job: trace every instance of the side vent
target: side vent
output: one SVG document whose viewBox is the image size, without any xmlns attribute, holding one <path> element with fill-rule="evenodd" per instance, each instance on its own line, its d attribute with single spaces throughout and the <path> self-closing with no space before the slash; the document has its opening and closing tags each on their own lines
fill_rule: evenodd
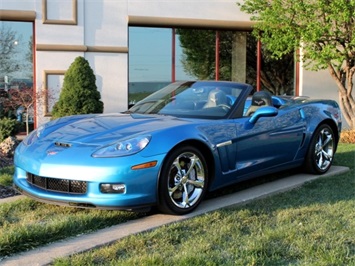
<svg viewBox="0 0 355 266">
<path fill-rule="evenodd" d="M 302 140 L 300 144 L 300 148 L 301 147 L 304 145 L 306 137 L 306 135 L 304 132 L 302 135 Z"/>
</svg>

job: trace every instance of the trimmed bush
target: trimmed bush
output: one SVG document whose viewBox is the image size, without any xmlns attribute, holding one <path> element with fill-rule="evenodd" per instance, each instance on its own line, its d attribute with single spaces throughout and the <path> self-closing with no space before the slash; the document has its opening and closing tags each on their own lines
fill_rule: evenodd
<svg viewBox="0 0 355 266">
<path fill-rule="evenodd" d="M 63 87 L 60 94 L 59 99 L 55 104 L 52 111 L 52 118 L 57 118 L 71 115 L 95 113 L 103 113 L 103 104 L 100 93 L 97 89 L 96 82 L 96 78 L 87 60 L 82 57 L 77 57 L 71 65 L 65 74 L 64 77 Z"/>
</svg>

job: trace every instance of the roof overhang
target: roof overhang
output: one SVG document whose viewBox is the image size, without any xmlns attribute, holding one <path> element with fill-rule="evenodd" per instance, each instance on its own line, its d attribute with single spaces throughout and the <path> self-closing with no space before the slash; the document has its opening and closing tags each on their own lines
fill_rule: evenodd
<svg viewBox="0 0 355 266">
<path fill-rule="evenodd" d="M 211 29 L 228 30 L 232 30 L 251 31 L 256 22 L 248 21 L 242 21 L 220 20 L 200 19 L 178 18 L 159 17 L 139 16 L 128 16 L 128 22 L 129 26 L 159 27 L 182 28 L 194 28 Z"/>
</svg>

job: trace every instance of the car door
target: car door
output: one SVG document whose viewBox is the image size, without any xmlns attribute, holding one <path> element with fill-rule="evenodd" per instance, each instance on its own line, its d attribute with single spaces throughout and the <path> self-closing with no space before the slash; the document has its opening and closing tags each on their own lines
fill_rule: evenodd
<svg viewBox="0 0 355 266">
<path fill-rule="evenodd" d="M 303 134 L 305 127 L 305 122 L 297 109 L 292 110 L 279 110 L 278 115 L 274 117 L 261 117 L 253 124 L 249 123 L 249 117 L 244 117 L 236 120 L 237 135 L 236 146 L 237 151 L 236 162 L 238 176 L 270 168 L 292 162 L 303 140 Z"/>
</svg>

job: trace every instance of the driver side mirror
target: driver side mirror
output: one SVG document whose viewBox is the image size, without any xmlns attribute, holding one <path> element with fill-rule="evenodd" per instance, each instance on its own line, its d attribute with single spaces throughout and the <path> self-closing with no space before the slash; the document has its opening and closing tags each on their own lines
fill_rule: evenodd
<svg viewBox="0 0 355 266">
<path fill-rule="evenodd" d="M 278 113 L 278 109 L 274 107 L 268 106 L 264 106 L 266 107 L 261 107 L 255 111 L 249 120 L 249 123 L 254 124 L 256 123 L 259 118 L 264 117 L 273 117 L 277 115 Z"/>
</svg>

